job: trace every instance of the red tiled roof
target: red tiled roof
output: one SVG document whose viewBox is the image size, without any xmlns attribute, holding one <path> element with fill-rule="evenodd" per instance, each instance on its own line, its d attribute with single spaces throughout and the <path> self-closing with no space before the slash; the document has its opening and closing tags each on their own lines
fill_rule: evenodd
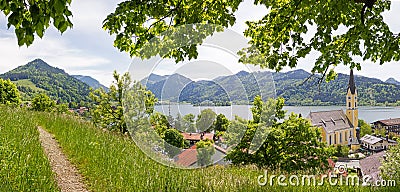
<svg viewBox="0 0 400 192">
<path fill-rule="evenodd" d="M 197 161 L 197 154 L 196 145 L 194 145 L 188 149 L 184 150 L 182 153 L 178 154 L 175 158 L 175 162 L 179 165 L 185 166 L 187 167 L 192 165 L 196 163 Z"/>
<path fill-rule="evenodd" d="M 201 136 L 201 133 L 181 133 L 183 136 L 185 140 L 193 140 L 200 141 L 201 139 L 200 140 Z M 204 140 L 206 139 L 213 140 L 214 134 L 212 133 L 205 133 L 203 139 Z"/>
<path fill-rule="evenodd" d="M 376 121 L 375 123 L 380 122 L 385 125 L 389 126 L 396 125 L 400 125 L 400 118 L 396 118 L 392 119 L 389 119 Z"/>
</svg>

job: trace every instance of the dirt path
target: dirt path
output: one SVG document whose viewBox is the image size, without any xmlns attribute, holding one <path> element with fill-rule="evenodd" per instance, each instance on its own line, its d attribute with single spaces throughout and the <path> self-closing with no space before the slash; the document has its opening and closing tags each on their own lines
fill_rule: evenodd
<svg viewBox="0 0 400 192">
<path fill-rule="evenodd" d="M 80 192 L 84 192 L 88 191 L 82 182 L 82 176 L 78 172 L 76 168 L 72 165 L 62 151 L 58 143 L 55 139 L 54 136 L 49 133 L 39 126 L 38 129 L 39 133 L 39 137 L 42 146 L 50 162 L 52 169 L 56 176 L 56 180 L 61 191 L 65 192 L 69 191 Z"/>
</svg>

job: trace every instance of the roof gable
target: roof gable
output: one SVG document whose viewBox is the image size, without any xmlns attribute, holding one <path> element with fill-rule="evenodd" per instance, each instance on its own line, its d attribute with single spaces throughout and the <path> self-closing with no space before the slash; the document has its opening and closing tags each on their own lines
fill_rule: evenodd
<svg viewBox="0 0 400 192">
<path fill-rule="evenodd" d="M 349 128 L 353 128 L 353 126 L 345 114 L 342 110 L 331 110 L 333 111 L 328 111 L 310 112 L 309 116 L 308 117 L 311 121 L 314 126 L 316 126 L 324 128 L 327 133 L 331 133 L 337 130 L 340 130 Z"/>
</svg>

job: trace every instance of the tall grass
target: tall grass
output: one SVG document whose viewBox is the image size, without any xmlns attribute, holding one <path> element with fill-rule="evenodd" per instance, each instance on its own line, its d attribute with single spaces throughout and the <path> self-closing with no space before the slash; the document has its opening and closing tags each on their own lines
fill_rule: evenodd
<svg viewBox="0 0 400 192">
<path fill-rule="evenodd" d="M 155 162 L 142 153 L 131 139 L 94 128 L 91 124 L 76 117 L 26 111 L 15 109 L 7 109 L 0 106 L 0 132 L 1 150 L 0 191 L 54 191 L 58 190 L 55 183 L 47 160 L 42 152 L 38 138 L 38 133 L 35 126 L 40 125 L 55 135 L 63 150 L 85 179 L 85 183 L 91 191 L 370 191 L 372 188 L 364 187 L 332 186 L 328 185 L 312 187 L 280 186 L 259 186 L 256 178 L 264 172 L 254 167 L 231 167 L 214 166 L 202 169 L 190 170 L 183 170 L 164 166 Z M 379 190 L 394 191 L 397 188 L 375 188 Z"/>
<path fill-rule="evenodd" d="M 364 187 L 332 186 L 326 185 L 313 187 L 279 186 L 259 186 L 256 178 L 264 172 L 256 168 L 248 167 L 237 167 L 233 166 L 229 167 L 215 166 L 203 169 L 189 170 L 183 170 L 164 166 L 155 162 L 142 153 L 129 138 L 113 134 L 94 128 L 91 124 L 73 117 L 63 116 L 57 116 L 45 113 L 40 113 L 38 118 L 42 126 L 55 135 L 64 150 L 86 179 L 86 183 L 92 191 L 98 191 L 315 191 L 319 190 L 324 191 L 370 191 L 372 188 Z"/>
<path fill-rule="evenodd" d="M 50 165 L 41 147 L 39 140 L 39 135 L 36 128 L 37 121 L 36 121 L 35 117 L 30 115 L 30 112 L 19 109 L 11 109 L 0 105 L 0 191 L 58 191 L 58 189 L 51 170 Z"/>
</svg>

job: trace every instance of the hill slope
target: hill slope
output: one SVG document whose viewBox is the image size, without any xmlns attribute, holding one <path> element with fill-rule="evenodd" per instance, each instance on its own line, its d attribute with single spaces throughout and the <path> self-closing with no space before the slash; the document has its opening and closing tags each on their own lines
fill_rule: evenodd
<svg viewBox="0 0 400 192">
<path fill-rule="evenodd" d="M 77 75 L 73 75 L 71 76 L 85 83 L 91 87 L 91 88 L 96 89 L 102 88 L 107 91 L 109 90 L 108 88 L 95 79 L 89 76 Z"/>
<path fill-rule="evenodd" d="M 63 102 L 73 102 L 88 101 L 89 90 L 90 86 L 73 77 L 66 73 L 64 70 L 50 66 L 47 63 L 40 59 L 35 59 L 37 60 L 32 61 L 25 65 L 16 68 L 4 74 L 0 75 L 0 78 L 9 79 L 15 83 L 16 83 L 18 88 L 21 92 L 24 100 L 29 100 L 36 94 L 40 92 L 44 92 L 50 96 L 54 99 Z"/>
<path fill-rule="evenodd" d="M 250 73 L 242 71 L 234 75 L 218 77 L 210 81 L 193 81 L 186 79 L 187 84 L 184 87 L 181 82 L 170 80 L 166 81 L 167 76 L 159 76 L 153 75 L 152 80 L 147 82 L 147 86 L 160 100 L 162 91 L 169 87 L 182 87 L 181 91 L 174 93 L 179 95 L 179 99 L 164 94 L 161 100 L 167 100 L 185 102 L 196 104 L 206 101 L 212 101 L 216 103 L 230 101 L 235 104 L 244 104 L 252 101 L 255 96 L 261 94 L 266 97 L 270 97 L 276 93 L 277 96 L 284 97 L 287 105 L 343 105 L 345 102 L 345 97 L 348 83 L 349 75 L 339 73 L 336 79 L 328 83 L 323 81 L 319 86 L 317 77 L 311 77 L 308 81 L 304 82 L 311 74 L 301 69 L 284 73 L 258 72 Z M 387 103 L 395 103 L 400 101 L 400 85 L 393 84 L 384 82 L 378 79 L 359 76 L 355 76 L 355 79 L 358 92 L 359 105 L 375 105 Z M 179 76 L 179 74 L 174 74 L 174 76 Z"/>
</svg>

